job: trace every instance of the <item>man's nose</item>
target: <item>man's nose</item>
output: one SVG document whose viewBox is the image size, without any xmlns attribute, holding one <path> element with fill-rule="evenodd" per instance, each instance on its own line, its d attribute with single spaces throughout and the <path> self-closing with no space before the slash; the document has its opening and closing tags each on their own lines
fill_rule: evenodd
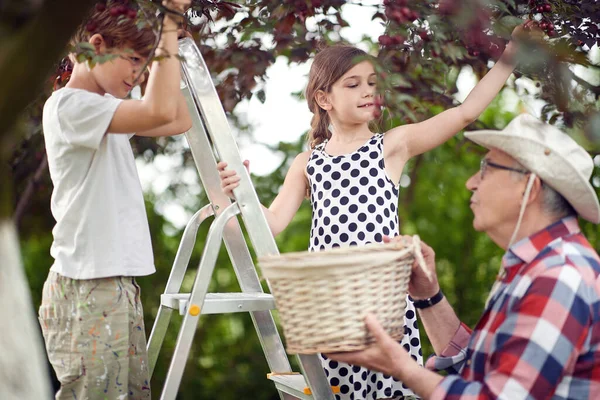
<svg viewBox="0 0 600 400">
<path fill-rule="evenodd" d="M 466 182 L 466 188 L 470 191 L 475 191 L 477 188 L 481 180 L 481 176 L 480 171 L 478 171 L 470 177 Z"/>
</svg>

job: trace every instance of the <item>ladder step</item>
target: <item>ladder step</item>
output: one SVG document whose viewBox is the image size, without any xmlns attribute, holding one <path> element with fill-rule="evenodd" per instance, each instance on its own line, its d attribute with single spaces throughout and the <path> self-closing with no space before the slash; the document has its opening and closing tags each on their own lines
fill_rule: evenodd
<svg viewBox="0 0 600 400">
<path fill-rule="evenodd" d="M 274 374 L 272 373 L 267 375 L 268 379 L 274 382 L 277 389 L 281 391 L 299 399 L 313 399 L 313 397 L 310 393 L 310 390 L 306 391 L 308 388 L 304 377 L 300 374 Z"/>
<path fill-rule="evenodd" d="M 304 376 L 299 373 L 271 373 L 267 374 L 267 378 L 273 381 L 278 390 L 291 395 L 300 399 L 313 399 L 311 390 L 306 383 Z M 331 386 L 333 394 L 341 392 L 339 386 Z"/>
<path fill-rule="evenodd" d="M 275 305 L 274 300 L 272 295 L 267 293 L 207 293 L 201 310 L 201 314 L 217 314 L 256 311 L 260 311 L 275 310 Z M 187 309 L 190 295 L 189 293 L 181 293 L 177 294 L 161 294 L 161 305 L 170 308 L 179 310 L 180 315 L 184 315 Z"/>
</svg>

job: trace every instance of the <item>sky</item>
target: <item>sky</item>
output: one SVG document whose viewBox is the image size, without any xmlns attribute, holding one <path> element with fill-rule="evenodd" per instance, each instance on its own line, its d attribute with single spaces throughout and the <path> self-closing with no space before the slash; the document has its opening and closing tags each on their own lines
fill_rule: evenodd
<svg viewBox="0 0 600 400">
<path fill-rule="evenodd" d="M 233 133 L 236 138 L 242 159 L 250 159 L 251 173 L 258 175 L 266 175 L 273 171 L 280 163 L 281 157 L 268 149 L 267 145 L 274 145 L 282 141 L 295 142 L 309 129 L 312 116 L 308 109 L 305 101 L 297 99 L 292 93 L 303 91 L 306 85 L 310 62 L 303 64 L 288 64 L 287 59 L 280 56 L 268 70 L 264 88 L 267 100 L 262 104 L 255 96 L 238 104 L 236 114 L 250 125 L 252 135 L 241 134 L 234 129 Z M 343 39 L 351 43 L 356 43 L 365 35 L 376 41 L 385 30 L 380 20 L 371 21 L 375 8 L 346 3 L 342 9 L 343 16 L 351 27 L 342 28 L 340 33 Z M 137 165 L 144 191 L 159 194 L 167 188 L 173 178 L 174 168 L 182 163 L 178 157 L 157 156 L 150 165 L 138 159 Z M 544 103 L 529 96 L 505 90 L 504 100 L 506 108 L 514 110 L 518 108 L 539 117 Z M 177 228 L 185 226 L 191 216 L 184 206 L 175 202 L 168 202 L 163 204 L 157 204 L 157 211 L 161 213 Z M 469 68 L 465 68 L 459 75 L 457 86 L 459 91 L 455 97 L 462 102 L 477 82 Z M 190 185 L 190 194 L 196 194 L 200 192 L 196 171 L 186 171 L 182 179 Z M 526 87 L 532 94 L 537 90 L 530 81 L 519 79 L 519 87 Z M 378 3 L 378 1 L 364 0 L 364 4 Z M 405 179 L 400 182 L 405 186 L 410 183 Z M 598 166 L 600 159 L 596 159 Z"/>
</svg>

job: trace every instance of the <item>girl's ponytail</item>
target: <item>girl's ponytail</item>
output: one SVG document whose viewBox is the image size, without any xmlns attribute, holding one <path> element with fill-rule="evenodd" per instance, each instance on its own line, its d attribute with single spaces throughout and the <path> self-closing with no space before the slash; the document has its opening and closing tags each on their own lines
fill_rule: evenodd
<svg viewBox="0 0 600 400">
<path fill-rule="evenodd" d="M 308 142 L 311 150 L 331 137 L 331 133 L 329 130 L 329 117 L 326 111 L 322 109 L 322 108 L 315 104 L 317 110 L 314 114 L 311 120 L 311 128 L 308 134 Z"/>
</svg>

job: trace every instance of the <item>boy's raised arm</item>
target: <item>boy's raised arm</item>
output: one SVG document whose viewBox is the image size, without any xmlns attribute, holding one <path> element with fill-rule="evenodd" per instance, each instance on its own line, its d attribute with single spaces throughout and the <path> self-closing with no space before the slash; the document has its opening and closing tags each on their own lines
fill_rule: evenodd
<svg viewBox="0 0 600 400">
<path fill-rule="evenodd" d="M 176 122 L 178 114 L 178 101 L 173 101 L 180 96 L 180 64 L 179 59 L 175 57 L 178 53 L 178 36 L 177 32 L 178 24 L 168 12 L 164 17 L 162 33 L 155 57 L 165 56 L 159 61 L 154 61 L 151 67 L 145 94 L 141 100 L 127 100 L 122 102 L 117 109 L 107 132 L 118 133 L 140 132 Z M 190 0 L 171 0 L 163 2 L 166 7 L 182 12 L 189 6 Z"/>
</svg>

